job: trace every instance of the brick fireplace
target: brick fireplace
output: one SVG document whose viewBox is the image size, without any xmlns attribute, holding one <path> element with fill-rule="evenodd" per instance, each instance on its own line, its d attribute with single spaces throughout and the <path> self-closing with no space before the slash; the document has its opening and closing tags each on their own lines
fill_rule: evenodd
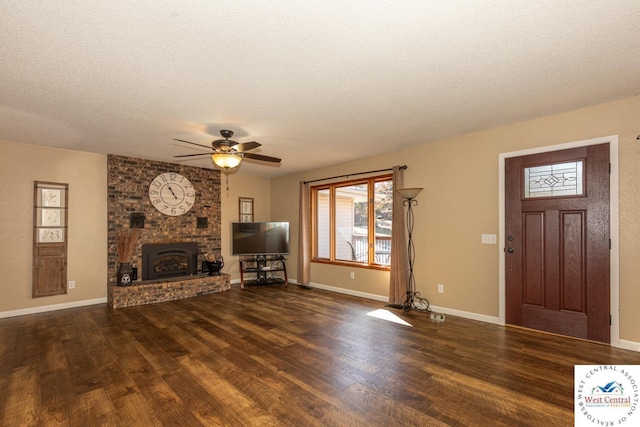
<svg viewBox="0 0 640 427">
<path fill-rule="evenodd" d="M 216 170 L 113 155 L 107 157 L 108 179 L 108 303 L 114 307 L 162 301 L 228 289 L 229 275 L 205 277 L 198 269 L 208 252 L 220 257 L 221 248 L 221 201 L 220 172 Z M 187 213 L 177 216 L 165 215 L 154 208 L 148 197 L 149 185 L 155 177 L 166 172 L 176 172 L 188 178 L 196 192 L 195 204 Z M 150 279 L 144 274 L 145 264 L 142 246 L 155 244 L 158 249 L 178 244 L 187 243 L 191 248 L 188 271 L 180 271 L 179 277 L 169 278 L 160 275 Z M 134 223 L 139 225 L 143 221 L 145 225 L 133 256 L 132 265 L 142 272 L 132 286 L 122 287 L 116 286 L 118 262 L 115 247 L 115 236 L 119 230 L 131 227 Z M 179 257 L 166 259 L 160 270 L 164 271 L 168 268 L 181 267 L 184 262 Z M 127 294 L 131 297 L 129 303 L 123 300 Z"/>
</svg>

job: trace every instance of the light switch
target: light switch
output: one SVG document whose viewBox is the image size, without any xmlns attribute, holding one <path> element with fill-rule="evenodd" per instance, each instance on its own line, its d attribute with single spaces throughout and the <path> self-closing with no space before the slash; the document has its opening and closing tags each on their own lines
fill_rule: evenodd
<svg viewBox="0 0 640 427">
<path fill-rule="evenodd" d="M 497 242 L 497 238 L 496 234 L 482 234 L 481 240 L 482 244 L 496 244 Z"/>
</svg>

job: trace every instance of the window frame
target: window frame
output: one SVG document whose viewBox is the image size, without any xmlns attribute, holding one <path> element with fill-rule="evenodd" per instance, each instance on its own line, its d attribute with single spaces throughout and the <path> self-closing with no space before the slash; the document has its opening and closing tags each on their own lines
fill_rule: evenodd
<svg viewBox="0 0 640 427">
<path fill-rule="evenodd" d="M 375 263 L 376 220 L 375 209 L 375 184 L 381 182 L 392 181 L 393 174 L 383 174 L 362 178 L 338 181 L 310 186 L 310 193 L 312 241 L 312 262 L 325 264 L 338 265 L 379 270 L 390 270 L 390 264 Z M 367 184 L 367 223 L 368 253 L 367 262 L 336 259 L 336 188 L 358 185 Z M 325 190 L 329 190 L 329 258 L 322 258 L 318 256 L 318 245 L 319 241 L 318 230 L 318 193 Z"/>
</svg>

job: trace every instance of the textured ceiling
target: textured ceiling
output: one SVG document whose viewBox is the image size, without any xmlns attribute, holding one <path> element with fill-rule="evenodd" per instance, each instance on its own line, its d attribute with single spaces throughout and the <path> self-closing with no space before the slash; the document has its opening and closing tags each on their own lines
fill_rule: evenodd
<svg viewBox="0 0 640 427">
<path fill-rule="evenodd" d="M 177 138 L 204 144 L 219 138 L 219 129 L 232 129 L 238 142 L 256 140 L 264 145 L 253 152 L 283 158 L 280 166 L 244 161 L 238 173 L 266 176 L 276 176 L 364 157 L 435 140 L 628 97 L 640 95 L 640 3 L 636 0 L 585 1 L 527 0 L 334 1 L 74 1 L 0 0 L 0 140 L 174 162 L 173 155 L 197 153 L 198 147 L 172 141 Z M 211 167 L 210 157 L 181 161 L 194 166 Z"/>
</svg>

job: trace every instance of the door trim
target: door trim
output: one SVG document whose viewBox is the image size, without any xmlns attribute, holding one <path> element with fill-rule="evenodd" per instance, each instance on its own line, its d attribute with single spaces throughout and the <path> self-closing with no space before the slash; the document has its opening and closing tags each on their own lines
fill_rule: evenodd
<svg viewBox="0 0 640 427">
<path fill-rule="evenodd" d="M 593 145 L 609 143 L 611 169 L 610 180 L 610 234 L 611 240 L 610 263 L 610 312 L 611 316 L 610 345 L 616 347 L 620 347 L 619 311 L 619 206 L 618 191 L 619 187 L 618 142 L 618 135 L 603 137 L 529 149 L 499 154 L 499 234 L 498 238 L 499 270 L 499 324 L 506 325 L 506 288 L 504 244 L 505 240 L 505 162 L 507 158 L 515 157 Z"/>
</svg>

